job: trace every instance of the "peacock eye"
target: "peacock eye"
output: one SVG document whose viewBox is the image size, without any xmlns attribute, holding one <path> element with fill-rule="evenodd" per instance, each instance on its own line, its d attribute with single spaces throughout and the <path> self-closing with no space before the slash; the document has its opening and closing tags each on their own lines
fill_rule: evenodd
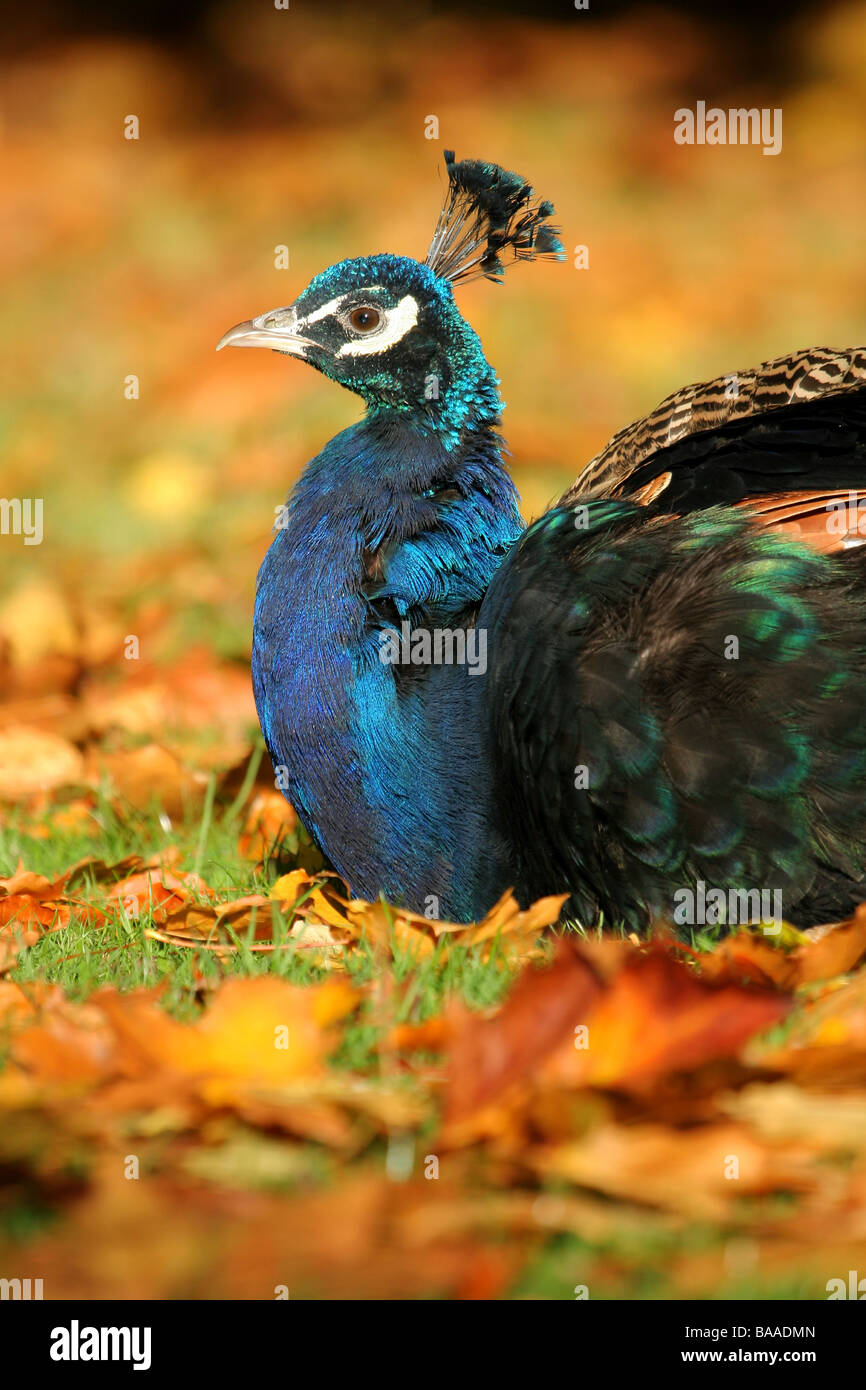
<svg viewBox="0 0 866 1390">
<path fill-rule="evenodd" d="M 382 321 L 382 316 L 379 310 L 372 306 L 362 305 L 353 309 L 349 316 L 349 322 L 353 330 L 361 334 L 365 334 L 375 331 L 380 325 Z"/>
</svg>

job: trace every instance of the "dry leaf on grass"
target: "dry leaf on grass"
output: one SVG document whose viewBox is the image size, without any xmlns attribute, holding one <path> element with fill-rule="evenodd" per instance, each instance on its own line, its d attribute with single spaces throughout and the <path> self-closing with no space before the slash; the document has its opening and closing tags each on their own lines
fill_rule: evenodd
<svg viewBox="0 0 866 1390">
<path fill-rule="evenodd" d="M 119 1047 L 136 1067 L 177 1071 L 210 1081 L 229 1080 L 264 1081 L 276 1084 L 318 1072 L 335 1041 L 325 1030 L 356 1007 L 358 993 L 342 981 L 329 981 L 320 986 L 307 988 L 290 984 L 273 976 L 225 980 L 199 1022 L 184 1025 L 170 1018 L 157 1004 L 149 991 L 121 995 L 113 991 L 97 993 L 92 999 L 112 1025 Z"/>
<path fill-rule="evenodd" d="M 202 878 L 194 873 L 175 872 L 160 866 L 142 870 L 113 884 L 107 895 L 109 900 L 120 900 L 129 917 L 139 917 L 143 911 L 150 910 L 152 922 L 164 922 L 171 913 L 181 910 L 188 901 L 191 893 L 207 898 L 210 894 L 210 890 Z"/>
<path fill-rule="evenodd" d="M 121 899 L 129 915 L 138 916 L 145 903 L 155 905 L 154 918 L 182 900 L 178 890 L 185 894 L 191 889 L 208 892 L 202 880 L 193 875 L 173 874 L 156 859 L 148 867 L 142 856 L 131 856 L 112 865 L 94 857 L 85 857 L 53 880 L 25 869 L 21 863 L 10 877 L 0 879 L 0 974 L 12 967 L 21 949 L 33 945 L 45 932 L 65 929 L 73 919 L 95 927 L 105 921 L 105 913 L 81 894 L 90 879 L 97 884 L 113 884 L 106 897 Z M 131 868 L 139 871 L 131 877 L 122 878 Z"/>
<path fill-rule="evenodd" d="M 748 1050 L 755 1063 L 773 1072 L 780 1073 L 804 1086 L 839 1091 L 855 1086 L 866 1086 L 866 972 L 861 968 L 852 978 L 825 987 L 819 994 L 803 1003 L 783 1041 L 774 1045 L 756 1044 Z"/>
<path fill-rule="evenodd" d="M 694 1072 L 710 1061 L 737 1056 L 743 1044 L 755 1034 L 767 1029 L 784 1017 L 790 1006 L 785 995 L 765 989 L 705 981 L 658 946 L 631 951 L 614 977 L 610 980 L 588 1023 L 587 1046 L 562 1048 L 550 1059 L 551 1074 L 573 1086 L 583 1084 L 642 1093 L 666 1075 L 679 1072 Z"/>
<path fill-rule="evenodd" d="M 115 882 L 131 871 L 150 867 L 155 869 L 172 858 L 171 854 L 147 860 L 138 855 L 131 855 L 119 861 L 108 863 L 104 860 L 93 856 L 85 856 L 53 879 L 26 869 L 20 860 L 13 874 L 5 878 L 0 878 L 0 900 L 4 895 L 27 894 L 41 900 L 58 898 L 74 887 L 83 885 L 90 878 L 98 884 Z"/>
<path fill-rule="evenodd" d="M 183 947 L 201 947 L 218 952 L 236 951 L 235 936 L 250 937 L 248 949 L 263 952 L 275 949 L 273 913 L 278 912 L 285 937 L 281 948 L 313 952 L 321 965 L 339 966 L 345 950 L 366 941 L 379 950 L 406 949 L 419 958 L 432 955 L 438 946 L 443 959 L 453 947 L 479 948 L 485 960 L 500 942 L 519 960 L 533 955 L 542 931 L 558 919 L 564 896 L 543 899 L 522 911 L 510 893 L 505 895 L 479 924 L 444 923 L 380 903 L 346 899 L 336 876 L 312 876 L 302 869 L 293 870 L 275 881 L 266 898 L 258 894 L 214 906 L 186 901 L 166 913 L 158 930 L 148 932 L 157 940 Z"/>
<path fill-rule="evenodd" d="M 461 1006 L 454 1006 L 449 1023 L 449 1077 L 446 1112 L 447 1122 L 454 1124 L 491 1103 L 514 1085 L 528 1080 L 542 1061 L 565 1037 L 573 1038 L 575 1027 L 589 1019 L 603 989 L 595 970 L 573 948 L 569 941 L 559 942 L 554 962 L 548 969 L 527 969 L 511 992 L 502 1010 L 491 1019 L 480 1018 Z"/>
<path fill-rule="evenodd" d="M 769 936 L 744 930 L 723 938 L 711 953 L 694 953 L 703 978 L 722 980 L 751 980 L 789 990 L 846 973 L 857 966 L 866 955 L 866 904 L 848 921 L 828 927 L 812 939 L 799 932 L 800 942 L 791 949 L 786 949 Z"/>
<path fill-rule="evenodd" d="M 17 1024 L 12 1044 L 11 1067 L 0 1081 L 0 1110 L 51 1104 L 57 1118 L 68 1105 L 67 1119 L 75 1131 L 124 1133 L 136 1115 L 135 1127 L 149 1134 L 157 1117 L 169 1132 L 202 1124 L 206 1113 L 232 1111 L 251 1124 L 309 1139 L 334 1148 L 353 1149 L 374 1134 L 411 1130 L 430 1117 L 429 1099 L 396 1083 L 361 1078 L 326 1068 L 327 1059 L 341 1040 L 338 1026 L 357 1008 L 360 993 L 343 981 L 331 980 L 317 987 L 297 987 L 270 975 L 257 978 L 229 979 L 214 988 L 207 1010 L 196 1023 L 178 1023 L 159 1006 L 159 990 L 97 991 L 84 1006 L 68 1003 L 59 991 L 44 996 L 27 1011 L 16 996 L 0 1002 Z"/>
<path fill-rule="evenodd" d="M 538 940 L 543 930 L 558 920 L 566 895 L 548 897 L 538 901 L 526 910 L 521 910 L 511 892 L 506 892 L 480 922 L 471 924 L 443 922 L 380 902 L 368 903 L 358 900 L 347 901 L 329 886 L 325 891 L 325 903 L 319 897 L 309 911 L 314 920 L 319 912 L 331 926 L 341 926 L 344 917 L 356 940 L 367 939 L 377 948 L 390 951 L 392 944 L 398 949 L 406 949 L 418 959 L 432 955 L 438 949 L 439 959 L 444 960 L 454 947 L 469 949 L 479 947 L 481 960 L 489 959 L 494 949 L 501 944 L 512 952 L 512 959 L 526 959 L 535 954 Z M 300 884 L 297 879 L 292 885 L 293 893 Z"/>
<path fill-rule="evenodd" d="M 303 1078 L 321 1077 L 325 1059 L 338 1040 L 331 1027 L 357 1007 L 358 993 L 343 981 L 329 981 L 319 987 L 301 988 L 271 976 L 227 980 L 218 988 L 202 1018 L 194 1023 L 179 1023 L 159 1006 L 157 990 L 138 990 L 123 995 L 112 989 L 98 990 L 85 1005 L 66 1004 L 61 996 L 43 1004 L 13 1041 L 13 1062 L 38 1078 L 89 1080 L 96 1078 L 144 1078 L 156 1084 L 178 1077 L 215 1095 L 224 1087 L 264 1084 L 275 1087 Z"/>
</svg>

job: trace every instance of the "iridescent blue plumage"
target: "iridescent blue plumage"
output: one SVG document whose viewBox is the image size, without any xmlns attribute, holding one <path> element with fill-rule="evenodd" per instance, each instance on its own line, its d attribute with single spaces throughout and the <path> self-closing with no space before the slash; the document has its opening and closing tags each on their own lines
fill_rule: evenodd
<svg viewBox="0 0 866 1390">
<path fill-rule="evenodd" d="M 287 514 L 260 570 L 254 627 L 253 680 L 263 731 L 288 797 L 356 894 L 373 898 L 382 891 L 393 900 L 459 917 L 473 917 L 479 897 L 494 896 L 505 872 L 490 810 L 489 751 L 479 737 L 482 680 L 464 666 L 442 665 L 419 673 L 382 664 L 380 634 L 406 615 L 416 624 L 449 629 L 471 623 L 495 570 L 522 529 L 514 487 L 502 466 L 493 419 L 479 420 L 461 449 L 449 451 L 436 436 L 382 410 L 333 439 L 308 467 L 289 500 Z M 444 480 L 460 495 L 441 501 L 426 494 Z"/>
</svg>

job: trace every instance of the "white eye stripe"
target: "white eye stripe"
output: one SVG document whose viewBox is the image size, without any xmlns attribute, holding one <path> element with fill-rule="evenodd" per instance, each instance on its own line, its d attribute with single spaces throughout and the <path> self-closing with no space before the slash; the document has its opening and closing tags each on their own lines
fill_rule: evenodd
<svg viewBox="0 0 866 1390">
<path fill-rule="evenodd" d="M 381 309 L 384 321 L 383 327 L 363 337 L 343 344 L 336 355 L 341 356 L 369 355 L 386 350 L 400 341 L 417 322 L 419 310 L 418 303 L 410 294 L 402 298 L 395 308 L 389 310 Z M 292 332 L 300 334 L 309 326 L 332 316 L 338 316 L 343 305 L 350 299 L 355 299 L 357 292 L 353 291 L 330 300 L 306 316 L 294 319 L 290 326 Z M 372 286 L 368 288 L 370 295 L 382 291 L 382 286 Z"/>
<path fill-rule="evenodd" d="M 353 291 L 336 297 L 322 305 L 308 315 L 298 320 L 296 326 L 303 327 L 320 321 L 329 316 L 337 314 L 342 306 L 355 292 Z M 377 285 L 364 288 L 363 293 L 376 294 L 382 291 L 383 287 Z"/>
<path fill-rule="evenodd" d="M 403 297 L 393 309 L 385 311 L 384 327 L 361 338 L 347 342 L 340 347 L 337 356 L 353 356 L 368 355 L 382 352 L 401 341 L 417 322 L 419 309 L 418 303 L 410 294 Z"/>
<path fill-rule="evenodd" d="M 298 320 L 298 327 L 304 327 L 322 320 L 336 313 L 347 298 L 349 294 L 343 294 L 325 303 L 305 317 Z M 370 287 L 377 289 L 381 287 Z"/>
</svg>

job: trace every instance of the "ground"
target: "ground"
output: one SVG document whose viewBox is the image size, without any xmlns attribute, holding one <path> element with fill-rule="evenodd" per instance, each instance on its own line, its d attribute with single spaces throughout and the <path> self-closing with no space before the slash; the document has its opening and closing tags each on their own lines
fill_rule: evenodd
<svg viewBox="0 0 866 1390">
<path fill-rule="evenodd" d="M 50 1296 L 237 1297 L 826 1297 L 826 1283 L 856 1267 L 866 1204 L 866 968 L 866 916 L 826 932 L 676 939 L 660 926 L 653 942 L 556 927 L 557 898 L 524 913 L 505 900 L 479 928 L 455 928 L 349 900 L 340 881 L 315 871 L 316 855 L 278 794 L 254 780 L 263 763 L 255 752 L 237 788 L 207 783 L 200 813 L 178 824 L 144 814 L 123 816 L 111 797 L 58 798 L 35 827 L 22 815 L 3 831 L 0 853 L 27 866 L 0 882 L 4 1072 L 0 1073 L 3 1275 L 17 1278 L 38 1270 Z"/>
</svg>

